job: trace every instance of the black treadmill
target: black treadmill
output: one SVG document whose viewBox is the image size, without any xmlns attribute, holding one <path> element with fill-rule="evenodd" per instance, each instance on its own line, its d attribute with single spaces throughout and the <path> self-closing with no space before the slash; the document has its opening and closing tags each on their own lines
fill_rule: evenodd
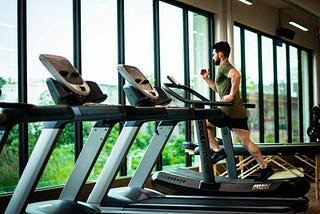
<svg viewBox="0 0 320 214">
<path fill-rule="evenodd" d="M 271 179 L 261 182 L 256 182 L 252 179 L 238 179 L 235 165 L 232 141 L 229 128 L 225 127 L 222 130 L 223 145 L 227 154 L 226 164 L 227 164 L 228 177 L 219 176 L 215 176 L 213 182 L 202 188 L 199 184 L 200 184 L 204 176 L 205 170 L 203 173 L 187 170 L 173 170 L 169 172 L 162 171 L 154 173 L 152 177 L 152 181 L 155 186 L 162 186 L 171 189 L 174 194 L 187 194 L 232 196 L 236 195 L 239 196 L 262 197 L 283 197 L 292 198 L 303 197 L 310 190 L 310 184 L 306 179 L 299 177 L 287 179 Z M 171 76 L 172 83 L 165 83 L 164 88 L 168 93 L 183 102 L 193 105 L 210 105 L 211 107 L 210 101 L 192 89 L 177 82 Z M 185 91 L 192 96 L 199 98 L 201 100 L 193 100 L 184 98 L 172 89 Z M 203 131 L 202 135 L 206 135 L 206 131 Z"/>
<path fill-rule="evenodd" d="M 294 197 L 290 198 L 280 197 L 257 197 L 255 196 L 247 197 L 228 196 L 224 196 L 205 194 L 202 195 L 192 190 L 188 191 L 186 195 L 166 195 L 151 189 L 144 188 L 144 184 L 164 146 L 176 123 L 172 124 L 165 121 L 159 123 L 157 130 L 148 147 L 135 174 L 133 176 L 128 186 L 124 187 L 110 189 L 110 183 L 107 182 L 107 177 L 113 175 L 104 174 L 99 178 L 86 203 L 97 206 L 102 212 L 108 213 L 111 210 L 131 211 L 138 210 L 142 210 L 150 212 L 155 211 L 171 212 L 173 211 L 185 213 L 187 212 L 200 213 L 285 213 L 289 213 L 304 212 L 308 206 L 308 199 L 304 197 Z M 205 175 L 199 180 L 191 180 L 187 178 L 175 175 L 171 173 L 165 178 L 177 183 L 183 183 L 186 187 L 195 185 L 199 188 L 204 188 L 209 189 L 213 192 L 222 185 L 215 182 L 210 157 L 210 150 L 205 129 L 205 119 L 210 118 L 210 110 L 218 110 L 217 108 L 207 109 L 191 108 L 195 112 L 193 120 L 200 121 L 195 125 L 197 126 L 199 142 L 204 145 L 199 145 L 205 151 L 200 151 L 202 160 L 201 165 L 211 165 L 211 167 L 204 167 Z M 129 100 L 134 99 L 138 102 L 148 100 L 148 96 L 142 92 L 144 87 L 138 86 L 141 84 L 146 84 L 150 87 L 149 81 L 144 76 L 135 66 L 119 65 L 118 69 L 121 74 L 132 85 L 125 90 Z M 261 191 L 264 188 L 261 182 L 255 183 L 257 191 Z M 158 94 L 162 94 L 161 89 L 157 88 Z M 177 118 L 176 121 L 184 121 Z M 240 180 L 238 183 L 243 184 Z M 106 185 L 105 189 L 101 190 Z"/>
</svg>

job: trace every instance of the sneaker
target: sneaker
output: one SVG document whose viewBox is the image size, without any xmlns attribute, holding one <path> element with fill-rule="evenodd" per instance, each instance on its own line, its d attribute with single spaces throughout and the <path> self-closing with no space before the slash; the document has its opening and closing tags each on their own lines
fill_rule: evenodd
<svg viewBox="0 0 320 214">
<path fill-rule="evenodd" d="M 212 164 L 214 164 L 226 158 L 227 156 L 223 148 L 222 150 L 221 150 L 217 152 L 213 152 L 213 155 L 211 156 L 212 162 Z"/>
<path fill-rule="evenodd" d="M 268 168 L 262 169 L 261 168 L 260 175 L 253 180 L 257 181 L 264 181 L 268 179 L 268 178 L 274 174 L 274 173 L 273 169 L 269 166 L 266 167 Z"/>
</svg>

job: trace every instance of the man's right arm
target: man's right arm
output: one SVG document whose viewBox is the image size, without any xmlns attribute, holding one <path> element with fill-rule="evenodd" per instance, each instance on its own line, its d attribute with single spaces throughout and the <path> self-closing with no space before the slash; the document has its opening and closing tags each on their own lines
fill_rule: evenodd
<svg viewBox="0 0 320 214">
<path fill-rule="evenodd" d="M 216 85 L 216 83 L 211 79 L 209 77 L 210 70 L 202 69 L 200 73 L 203 79 L 206 81 L 210 88 L 216 92 L 218 92 Z"/>
</svg>

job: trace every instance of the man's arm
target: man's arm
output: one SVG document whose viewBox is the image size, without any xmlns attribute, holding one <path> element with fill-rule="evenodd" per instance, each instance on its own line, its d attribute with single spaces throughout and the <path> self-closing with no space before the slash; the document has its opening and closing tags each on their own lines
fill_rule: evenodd
<svg viewBox="0 0 320 214">
<path fill-rule="evenodd" d="M 229 94 L 222 97 L 222 100 L 225 102 L 232 102 L 234 98 L 234 97 L 239 89 L 241 76 L 239 72 L 234 68 L 230 70 L 228 74 L 228 78 L 232 79 L 231 80 L 231 89 Z"/>
<path fill-rule="evenodd" d="M 216 92 L 218 92 L 217 89 L 216 84 L 213 80 L 208 77 L 210 72 L 209 68 L 208 70 L 202 69 L 200 73 L 203 79 L 206 81 L 210 88 Z"/>
</svg>

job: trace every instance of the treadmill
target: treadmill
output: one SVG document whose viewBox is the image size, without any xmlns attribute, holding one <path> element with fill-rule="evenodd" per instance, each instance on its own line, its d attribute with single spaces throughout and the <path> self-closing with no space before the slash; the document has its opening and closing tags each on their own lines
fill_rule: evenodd
<svg viewBox="0 0 320 214">
<path fill-rule="evenodd" d="M 176 194 L 187 194 L 212 195 L 234 196 L 235 195 L 241 196 L 264 197 L 282 197 L 293 198 L 302 197 L 310 190 L 310 183 L 305 178 L 299 177 L 287 179 L 274 179 L 260 182 L 256 182 L 252 179 L 238 179 L 235 165 L 232 140 L 229 128 L 225 127 L 221 129 L 223 145 L 227 154 L 226 165 L 227 165 L 228 177 L 220 176 L 215 176 L 213 183 L 207 187 L 202 188 L 199 184 L 201 182 L 203 175 L 206 171 L 204 170 L 202 174 L 194 171 L 180 170 L 174 170 L 170 172 L 161 171 L 153 174 L 152 179 L 153 184 L 157 186 L 164 186 L 171 189 Z M 202 96 L 192 89 L 179 83 L 172 77 L 169 77 L 172 83 L 165 83 L 164 86 L 165 91 L 179 100 L 185 103 L 193 105 L 197 104 L 208 105 L 212 105 L 209 100 Z M 201 100 L 193 100 L 184 98 L 173 90 L 182 90 L 191 95 L 200 99 Z M 206 130 L 202 130 L 202 135 L 206 134 Z M 201 149 L 199 146 L 200 154 L 201 156 Z"/>
<path fill-rule="evenodd" d="M 250 197 L 224 196 L 210 195 L 206 194 L 202 195 L 191 192 L 187 195 L 166 195 L 152 189 L 144 188 L 144 184 L 150 173 L 157 159 L 161 153 L 174 127 L 178 122 L 188 120 L 195 120 L 199 121 L 196 125 L 198 130 L 199 146 L 202 160 L 201 162 L 202 166 L 211 165 L 203 168 L 206 172 L 201 181 L 192 181 L 192 180 L 169 175 L 167 179 L 177 182 L 183 183 L 187 186 L 192 186 L 197 185 L 201 188 L 214 189 L 218 188 L 221 184 L 216 184 L 213 175 L 210 154 L 210 150 L 206 133 L 206 129 L 205 119 L 210 119 L 211 115 L 211 111 L 218 111 L 221 117 L 221 112 L 218 108 L 208 109 L 190 108 L 194 113 L 194 119 L 171 117 L 177 123 L 170 123 L 167 121 L 161 121 L 136 171 L 127 187 L 114 188 L 110 189 L 110 181 L 109 177 L 115 177 L 109 171 L 104 169 L 86 203 L 96 206 L 104 213 L 108 213 L 112 210 L 122 211 L 126 212 L 130 211 L 142 210 L 150 212 L 158 211 L 167 212 L 174 211 L 182 213 L 192 212 L 193 213 L 246 213 L 289 213 L 304 212 L 308 206 L 308 200 L 304 197 L 289 198 L 271 197 Z M 150 83 L 136 67 L 125 65 L 118 65 L 118 71 L 131 85 L 124 89 L 129 100 L 137 100 L 130 103 L 139 103 L 139 101 L 149 101 L 143 92 L 144 88 L 139 84 L 147 84 L 150 88 Z M 111 154 L 105 167 L 110 169 L 109 160 L 116 158 L 120 159 L 124 158 L 117 155 L 114 158 Z M 157 88 L 158 94 L 162 94 L 161 88 Z M 226 103 L 220 103 L 223 105 L 230 105 Z M 218 101 L 215 105 L 219 105 Z M 126 146 L 130 146 L 129 142 Z"/>
<path fill-rule="evenodd" d="M 167 120 L 174 115 L 175 118 L 193 118 L 193 112 L 188 108 L 170 109 L 163 107 L 137 107 L 129 106 L 96 104 L 96 100 L 101 101 L 101 92 L 96 84 L 92 82 L 86 81 L 89 85 L 90 93 L 86 96 L 74 92 L 75 87 L 85 91 L 87 87 L 80 87 L 83 83 L 82 79 L 75 80 L 71 78 L 81 78 L 79 74 L 67 59 L 61 56 L 49 55 L 40 55 L 40 59 L 50 72 L 52 73 L 56 80 L 49 78 L 47 84 L 51 94 L 56 103 L 66 103 L 72 105 L 91 102 L 80 107 L 85 109 L 79 113 L 84 114 L 79 116 L 78 106 L 73 106 L 77 118 L 67 122 L 77 121 L 100 120 L 93 127 L 85 145 L 78 158 L 70 176 L 58 199 L 56 200 L 43 201 L 29 204 L 26 209 L 26 213 L 96 213 L 101 211 L 93 204 L 77 201 L 77 197 L 81 188 L 84 184 L 89 175 L 96 160 L 105 142 L 111 127 L 116 121 L 126 121 L 111 153 L 109 158 L 100 177 L 105 177 L 104 174 L 108 174 L 106 182 L 110 184 L 114 179 L 123 159 L 126 155 L 137 133 L 144 122 L 156 120 Z M 21 201 L 21 198 L 17 198 L 11 203 L 14 204 L 7 209 L 9 213 L 16 213 L 24 209 L 25 200 Z M 109 213 L 141 213 L 142 210 L 121 211 L 112 209 L 107 211 Z M 150 97 L 158 97 L 159 94 L 151 88 L 149 89 L 145 88 Z M 29 195 L 30 191 L 24 188 L 20 188 L 14 192 L 17 195 L 25 191 L 24 195 Z M 212 118 L 222 117 L 219 110 L 212 110 L 211 113 Z M 154 104 L 164 104 L 172 99 L 167 98 L 155 103 L 153 100 L 149 100 Z M 109 187 L 109 185 L 103 185 L 98 188 L 101 191 Z M 20 200 L 21 205 L 18 210 L 13 208 Z M 120 112 L 111 111 L 114 107 L 119 108 Z M 49 156 L 51 153 L 41 154 L 43 156 Z M 90 96 L 99 97 L 91 100 Z M 68 86 L 71 82 L 75 86 Z M 169 213 L 176 213 L 172 209 Z M 154 210 L 150 213 L 159 213 Z M 38 163 L 44 164 L 40 160 Z M 86 114 L 92 114 L 91 116 Z"/>
<path fill-rule="evenodd" d="M 64 58 L 59 56 L 43 54 L 39 56 L 42 62 L 57 80 L 51 78 L 47 79 L 47 84 L 50 92 L 56 103 L 67 105 L 64 109 L 59 105 L 48 108 L 43 107 L 35 108 L 27 108 L 27 111 L 18 111 L 18 114 L 6 114 L 6 118 L 10 118 L 11 121 L 21 122 L 29 122 L 35 120 L 34 115 L 40 115 L 45 114 L 50 115 L 47 120 L 55 120 L 51 122 L 46 122 L 28 162 L 11 198 L 5 212 L 14 214 L 23 212 L 32 213 L 61 213 L 70 210 L 81 213 L 96 213 L 101 211 L 95 207 L 75 200 L 78 194 L 86 180 L 109 134 L 115 123 L 122 121 L 128 121 L 130 127 L 138 125 L 133 121 L 152 121 L 156 118 L 165 119 L 167 116 L 165 108 L 123 106 L 124 105 L 112 105 L 98 104 L 108 97 L 101 91 L 96 83 L 88 81 L 83 81 L 77 70 Z M 59 200 L 41 202 L 33 204 L 27 207 L 28 198 L 33 191 L 47 163 L 56 143 L 66 124 L 79 121 L 96 121 L 80 155 L 79 156 L 71 176 Z M 27 118 L 23 121 L 18 118 Z M 130 132 L 124 132 L 125 135 Z"/>
</svg>

